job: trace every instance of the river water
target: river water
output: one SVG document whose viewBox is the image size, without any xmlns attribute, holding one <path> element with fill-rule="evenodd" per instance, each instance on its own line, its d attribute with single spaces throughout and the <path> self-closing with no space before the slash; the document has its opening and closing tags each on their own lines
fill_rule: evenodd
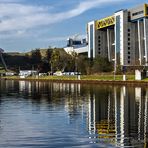
<svg viewBox="0 0 148 148">
<path fill-rule="evenodd" d="M 67 148 L 72 147 L 77 148 L 82 147 L 86 148 L 93 147 L 140 147 L 148 147 L 148 94 L 148 88 L 104 85 L 99 85 L 60 83 L 17 81 L 7 81 L 1 80 L 0 83 L 0 148 L 49 148 Z"/>
</svg>

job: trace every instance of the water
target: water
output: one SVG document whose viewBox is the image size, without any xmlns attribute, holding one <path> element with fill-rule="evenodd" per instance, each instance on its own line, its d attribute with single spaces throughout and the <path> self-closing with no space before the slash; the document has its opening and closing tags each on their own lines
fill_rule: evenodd
<svg viewBox="0 0 148 148">
<path fill-rule="evenodd" d="M 82 147 L 86 148 L 93 147 L 144 147 L 148 147 L 148 116 L 147 118 L 148 110 L 148 88 L 135 87 L 115 86 L 77 84 L 40 82 L 9 81 L 5 81 L 1 80 L 0 83 L 0 148 L 39 148 L 53 148 L 72 147 L 77 148 Z"/>
</svg>

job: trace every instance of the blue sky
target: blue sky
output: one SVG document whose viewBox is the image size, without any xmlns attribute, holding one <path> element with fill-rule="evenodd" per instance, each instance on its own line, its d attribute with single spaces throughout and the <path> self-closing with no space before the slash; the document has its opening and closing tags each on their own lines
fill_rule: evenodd
<svg viewBox="0 0 148 148">
<path fill-rule="evenodd" d="M 0 47 L 7 51 L 7 52 L 11 51 L 18 52 L 25 52 L 35 48 L 45 48 L 49 46 L 56 47 L 64 47 L 66 44 L 66 39 L 71 36 L 78 34 L 81 36 L 86 36 L 86 25 L 88 21 L 99 19 L 108 16 L 112 14 L 117 10 L 122 9 L 131 8 L 142 3 L 148 3 L 148 1 L 144 0 L 0 0 Z"/>
</svg>

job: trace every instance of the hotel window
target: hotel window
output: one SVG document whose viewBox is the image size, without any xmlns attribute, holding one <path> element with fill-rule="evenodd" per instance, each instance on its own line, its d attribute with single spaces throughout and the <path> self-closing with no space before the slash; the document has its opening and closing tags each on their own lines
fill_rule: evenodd
<svg viewBox="0 0 148 148">
<path fill-rule="evenodd" d="M 130 33 L 128 33 L 128 36 L 130 36 Z"/>
<path fill-rule="evenodd" d="M 128 38 L 128 41 L 130 41 L 130 38 Z"/>
<path fill-rule="evenodd" d="M 129 50 L 128 53 L 129 54 L 130 54 Z"/>
<path fill-rule="evenodd" d="M 99 50 L 98 54 L 101 54 Z"/>
<path fill-rule="evenodd" d="M 128 64 L 130 64 L 130 61 L 128 61 Z"/>
<path fill-rule="evenodd" d="M 130 42 L 128 42 L 128 46 L 130 46 Z"/>
<path fill-rule="evenodd" d="M 128 32 L 130 32 L 130 29 L 128 29 Z"/>
<path fill-rule="evenodd" d="M 128 56 L 128 59 L 130 59 L 130 56 Z"/>
<path fill-rule="evenodd" d="M 130 50 L 130 47 L 128 47 L 128 50 Z"/>
</svg>

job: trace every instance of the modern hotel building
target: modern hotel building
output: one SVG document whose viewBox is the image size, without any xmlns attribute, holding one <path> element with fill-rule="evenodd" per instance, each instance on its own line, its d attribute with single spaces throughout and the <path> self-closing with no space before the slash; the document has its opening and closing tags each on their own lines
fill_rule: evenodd
<svg viewBox="0 0 148 148">
<path fill-rule="evenodd" d="M 109 61 L 114 61 L 121 65 L 126 66 L 144 65 L 148 65 L 148 4 L 143 4 L 139 6 L 131 9 L 128 9 L 120 10 L 116 12 L 111 16 L 98 20 L 89 22 L 87 25 L 88 48 L 88 57 L 90 58 L 94 58 L 97 56 L 108 57 Z"/>
</svg>

